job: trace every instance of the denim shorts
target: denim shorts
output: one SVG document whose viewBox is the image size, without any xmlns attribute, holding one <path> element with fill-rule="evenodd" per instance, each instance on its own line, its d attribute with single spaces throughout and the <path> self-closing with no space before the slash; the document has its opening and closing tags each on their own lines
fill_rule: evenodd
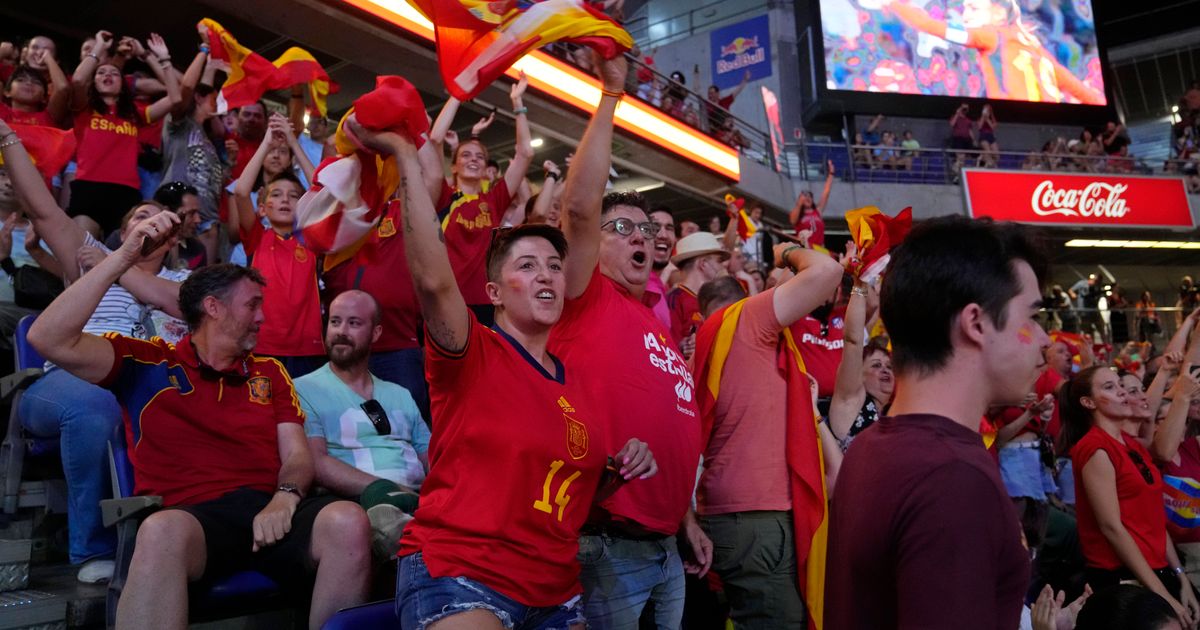
<svg viewBox="0 0 1200 630">
<path fill-rule="evenodd" d="M 564 630 L 585 623 L 581 596 L 576 596 L 561 605 L 545 607 L 526 606 L 474 580 L 464 577 L 449 577 L 435 578 L 430 576 L 421 552 L 402 557 L 398 564 L 396 606 L 402 630 L 424 630 L 428 625 L 452 615 L 473 610 L 485 610 L 496 616 L 505 628 L 519 630 Z"/>
<path fill-rule="evenodd" d="M 1001 477 L 1010 497 L 1015 498 L 1024 497 L 1046 502 L 1048 496 L 1056 493 L 1058 489 L 1051 471 L 1042 464 L 1040 452 L 1037 447 L 1027 447 L 1028 443 L 1011 443 L 999 449 L 999 457 Z"/>
</svg>

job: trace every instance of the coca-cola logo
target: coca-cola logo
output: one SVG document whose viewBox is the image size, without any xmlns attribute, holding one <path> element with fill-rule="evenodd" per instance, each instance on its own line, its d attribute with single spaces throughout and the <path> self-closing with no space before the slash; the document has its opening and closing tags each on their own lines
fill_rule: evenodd
<svg viewBox="0 0 1200 630">
<path fill-rule="evenodd" d="M 1032 211 L 1039 216 L 1059 215 L 1088 218 L 1092 217 L 1121 218 L 1128 214 L 1132 209 L 1127 206 L 1121 195 L 1129 188 L 1127 184 L 1110 184 L 1102 182 L 1092 182 L 1082 189 L 1056 189 L 1051 180 L 1044 180 L 1034 190 L 1031 201 Z"/>
</svg>

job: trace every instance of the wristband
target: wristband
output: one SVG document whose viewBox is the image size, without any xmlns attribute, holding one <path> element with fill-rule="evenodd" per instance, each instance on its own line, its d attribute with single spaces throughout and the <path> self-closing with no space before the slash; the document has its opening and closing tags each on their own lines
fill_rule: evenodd
<svg viewBox="0 0 1200 630">
<path fill-rule="evenodd" d="M 514 108 L 513 113 L 516 117 L 523 114 L 527 114 L 529 108 L 525 107 Z"/>
<path fill-rule="evenodd" d="M 168 57 L 164 57 L 157 59 L 161 63 L 169 64 L 171 60 L 171 56 L 166 56 Z"/>
<path fill-rule="evenodd" d="M 199 47 L 200 52 L 207 54 L 210 53 L 211 49 L 209 45 L 205 44 L 200 44 Z"/>
<path fill-rule="evenodd" d="M 783 251 L 780 262 L 782 263 L 781 267 L 786 267 L 794 273 L 795 269 L 788 259 L 793 251 L 806 249 L 800 245 L 791 245 Z"/>
<path fill-rule="evenodd" d="M 1175 575 L 1179 576 L 1183 575 L 1184 571 L 1185 570 L 1181 567 L 1172 567 L 1171 570 Z"/>
<path fill-rule="evenodd" d="M 0 149 L 16 145 L 21 144 L 21 140 L 20 137 L 15 137 L 10 140 L 7 140 L 0 144 Z M 15 132 L 9 135 L 16 136 Z"/>
<path fill-rule="evenodd" d="M 560 174 L 558 173 L 547 171 L 546 173 L 546 177 L 547 179 L 552 178 L 556 181 L 560 181 Z"/>
<path fill-rule="evenodd" d="M 854 286 L 851 290 L 851 295 L 857 295 L 865 298 L 868 294 L 866 288 Z"/>
<path fill-rule="evenodd" d="M 623 97 L 625 91 L 614 91 L 601 88 L 602 95 L 607 96 L 614 97 L 619 99 Z"/>
<path fill-rule="evenodd" d="M 101 59 L 94 53 L 88 52 L 85 56 L 85 57 L 89 57 L 96 60 L 98 63 Z"/>
</svg>

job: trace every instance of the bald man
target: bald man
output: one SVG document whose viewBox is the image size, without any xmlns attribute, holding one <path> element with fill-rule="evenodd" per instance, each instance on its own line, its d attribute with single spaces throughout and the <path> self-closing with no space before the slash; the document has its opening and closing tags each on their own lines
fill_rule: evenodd
<svg viewBox="0 0 1200 630">
<path fill-rule="evenodd" d="M 341 293 L 331 303 L 324 341 L 329 363 L 317 370 L 294 381 L 306 418 L 305 429 L 315 465 L 315 484 L 343 497 L 356 497 L 366 510 L 373 526 L 373 551 L 382 558 L 395 556 L 400 532 L 416 509 L 418 492 L 428 470 L 427 452 L 430 434 L 409 391 L 399 385 L 373 377 L 367 368 L 371 345 L 382 333 L 380 309 L 373 297 L 363 291 L 352 290 Z"/>
</svg>

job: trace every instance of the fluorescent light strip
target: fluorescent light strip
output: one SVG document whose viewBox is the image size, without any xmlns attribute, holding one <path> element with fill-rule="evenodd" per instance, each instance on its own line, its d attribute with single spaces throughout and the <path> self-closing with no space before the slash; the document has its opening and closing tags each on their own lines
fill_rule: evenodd
<svg viewBox="0 0 1200 630">
<path fill-rule="evenodd" d="M 1071 239 L 1065 243 L 1065 247 L 1086 248 L 1117 248 L 1140 249 L 1200 249 L 1200 242 L 1180 241 L 1120 240 Z"/>
<path fill-rule="evenodd" d="M 685 158 L 702 165 L 736 181 L 740 179 L 740 164 L 737 152 L 732 148 L 664 114 L 641 102 L 626 96 L 616 110 L 615 121 L 618 126 Z M 533 51 L 513 64 L 506 74 L 513 77 L 523 70 L 529 79 L 530 85 L 589 113 L 594 112 L 601 95 L 599 81 L 540 51 Z M 341 0 L 392 23 L 429 41 L 433 41 L 435 36 L 431 22 L 404 0 Z"/>
</svg>

